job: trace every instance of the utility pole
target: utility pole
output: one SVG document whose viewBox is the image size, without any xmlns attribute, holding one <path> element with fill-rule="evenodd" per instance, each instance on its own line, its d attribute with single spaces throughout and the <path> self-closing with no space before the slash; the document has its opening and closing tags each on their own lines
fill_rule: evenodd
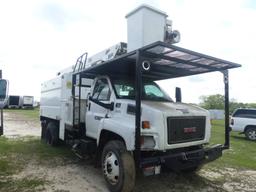
<svg viewBox="0 0 256 192">
<path fill-rule="evenodd" d="M 0 119 L 1 117 L 0 126 L 0 136 L 3 135 L 3 105 L 0 104 Z M 2 78 L 2 70 L 0 70 L 0 81 Z"/>
<path fill-rule="evenodd" d="M 4 130 L 3 123 L 3 112 L 4 102 L 4 98 L 2 103 L 1 99 L 0 102 L 0 120 L 1 118 L 0 123 L 0 136 L 3 135 L 3 128 Z M 2 70 L 0 70 L 0 81 L 2 78 Z"/>
</svg>

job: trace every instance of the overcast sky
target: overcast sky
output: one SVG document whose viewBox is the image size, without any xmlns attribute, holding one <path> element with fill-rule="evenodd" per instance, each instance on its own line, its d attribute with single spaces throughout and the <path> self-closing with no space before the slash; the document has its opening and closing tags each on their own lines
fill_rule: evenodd
<svg viewBox="0 0 256 192">
<path fill-rule="evenodd" d="M 148 0 L 141 1 L 135 0 L 109 0 L 105 1 L 93 0 L 9 0 L 0 2 L 0 67 L 3 71 L 3 77 L 10 81 L 10 94 L 19 95 L 34 95 L 38 100 L 40 96 L 40 83 L 54 77 L 58 71 L 75 64 L 76 58 L 86 51 L 91 55 L 122 41 L 126 42 L 127 36 L 125 15 L 133 9 L 143 3 L 153 6 L 167 13 L 173 22 L 173 27 L 181 32 L 181 42 L 176 45 L 227 60 L 242 64 L 242 68 L 230 70 L 230 97 L 242 102 L 256 102 L 256 29 L 256 1 L 236 0 L 170 0 L 166 1 Z M 185 102 L 199 102 L 199 96 L 212 94 L 223 93 L 223 76 L 218 72 L 207 75 L 193 76 L 159 83 L 173 96 L 174 86 L 180 86 L 183 91 L 183 98 Z"/>
</svg>

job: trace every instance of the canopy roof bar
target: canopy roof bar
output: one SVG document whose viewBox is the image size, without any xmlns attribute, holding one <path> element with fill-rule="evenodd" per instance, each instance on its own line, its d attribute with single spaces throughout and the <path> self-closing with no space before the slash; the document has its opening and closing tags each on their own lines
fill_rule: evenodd
<svg viewBox="0 0 256 192">
<path fill-rule="evenodd" d="M 233 68 L 240 67 L 241 65 L 221 59 L 210 56 L 196 52 L 186 49 L 162 42 L 159 41 L 146 46 L 139 49 L 141 54 L 142 59 L 150 62 L 151 66 L 151 70 L 143 74 L 143 76 L 153 80 L 158 80 L 174 78 L 187 76 L 206 73 L 208 72 L 221 71 Z M 108 61 L 87 68 L 77 73 L 88 73 L 92 77 L 98 75 L 107 75 L 114 76 L 117 74 L 121 74 L 124 76 L 135 76 L 136 56 L 136 50 L 129 53 L 120 56 Z"/>
</svg>

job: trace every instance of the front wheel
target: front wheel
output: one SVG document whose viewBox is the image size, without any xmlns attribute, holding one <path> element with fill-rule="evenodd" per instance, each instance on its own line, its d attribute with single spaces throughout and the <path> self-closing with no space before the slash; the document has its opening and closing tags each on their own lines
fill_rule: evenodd
<svg viewBox="0 0 256 192">
<path fill-rule="evenodd" d="M 256 128 L 252 127 L 248 128 L 245 132 L 245 135 L 247 139 L 254 141 L 256 141 Z"/>
<path fill-rule="evenodd" d="M 107 183 L 108 188 L 112 192 L 129 192 L 133 190 L 135 183 L 135 165 L 134 160 L 131 154 L 127 151 L 125 146 L 123 142 L 117 140 L 115 141 L 111 141 L 106 144 L 103 150 L 102 157 L 102 168 L 104 177 Z"/>
</svg>

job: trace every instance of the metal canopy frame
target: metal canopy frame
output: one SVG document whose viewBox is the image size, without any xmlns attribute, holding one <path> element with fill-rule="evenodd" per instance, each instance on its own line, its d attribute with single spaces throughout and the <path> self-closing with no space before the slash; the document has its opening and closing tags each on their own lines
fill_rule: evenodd
<svg viewBox="0 0 256 192">
<path fill-rule="evenodd" d="M 3 106 L 1 106 L 0 111 L 0 136 L 3 135 L 3 130 L 4 128 L 3 125 L 4 127 L 3 122 Z M 0 79 L 2 79 L 2 70 L 0 70 Z"/>
<path fill-rule="evenodd" d="M 144 78 L 155 80 L 159 80 L 173 78 L 181 77 L 205 73 L 217 71 L 221 71 L 232 68 L 240 67 L 241 65 L 217 58 L 196 52 L 172 45 L 159 41 L 144 47 L 140 48 L 140 57 L 147 61 L 151 63 L 151 70 L 147 71 L 142 74 Z M 100 64 L 90 66 L 81 71 L 76 73 L 85 73 L 92 78 L 97 75 L 124 76 L 136 77 L 136 72 L 135 68 L 136 64 L 137 53 L 138 49 L 129 53 L 120 56 L 111 60 L 104 62 Z"/>
<path fill-rule="evenodd" d="M 173 78 L 182 77 L 218 71 L 223 73 L 225 91 L 224 89 L 225 101 L 225 142 L 222 147 L 223 150 L 228 149 L 230 144 L 229 137 L 229 86 L 228 69 L 240 67 L 241 65 L 217 58 L 196 52 L 172 45 L 162 42 L 156 42 L 149 45 L 106 62 L 86 68 L 86 69 L 77 73 L 82 73 L 89 78 L 93 78 L 98 75 L 108 75 L 112 77 L 119 76 L 131 78 L 135 78 L 135 82 L 136 94 L 135 98 L 136 102 L 135 127 L 135 158 L 137 166 L 140 167 L 141 163 L 140 139 L 141 133 L 141 107 L 142 79 L 144 78 L 154 80 L 170 79 Z M 141 66 L 145 60 L 150 64 L 150 69 L 146 70 Z"/>
</svg>

